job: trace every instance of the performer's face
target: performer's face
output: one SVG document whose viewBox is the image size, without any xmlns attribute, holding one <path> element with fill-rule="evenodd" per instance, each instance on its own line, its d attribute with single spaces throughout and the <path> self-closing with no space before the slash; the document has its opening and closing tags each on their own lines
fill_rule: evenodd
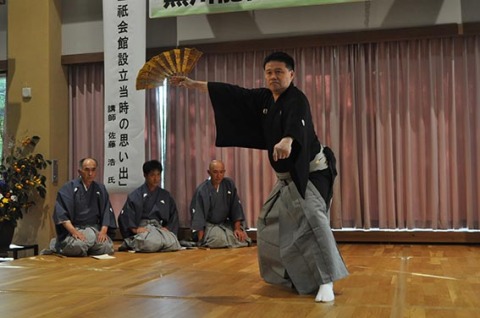
<svg viewBox="0 0 480 318">
<path fill-rule="evenodd" d="M 266 63 L 264 72 L 267 88 L 271 90 L 274 95 L 279 95 L 288 88 L 292 81 L 294 77 L 294 71 L 287 68 L 284 62 L 275 61 L 271 61 Z"/>
<path fill-rule="evenodd" d="M 89 186 L 94 180 L 96 176 L 96 171 L 97 165 L 95 161 L 91 159 L 85 159 L 82 165 L 82 168 L 78 170 L 83 182 L 84 182 L 86 186 Z"/>
<path fill-rule="evenodd" d="M 154 189 L 154 188 L 159 186 L 160 184 L 161 178 L 161 174 L 159 170 L 152 170 L 154 171 L 150 171 L 149 173 L 145 175 L 146 182 L 149 189 Z"/>
</svg>

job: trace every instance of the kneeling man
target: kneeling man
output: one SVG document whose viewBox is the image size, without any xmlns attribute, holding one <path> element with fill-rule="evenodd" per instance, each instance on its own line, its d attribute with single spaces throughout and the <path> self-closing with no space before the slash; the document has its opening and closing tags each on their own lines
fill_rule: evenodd
<svg viewBox="0 0 480 318">
<path fill-rule="evenodd" d="M 178 251 L 181 247 L 177 238 L 178 224 L 178 214 L 175 201 L 167 190 L 160 188 L 162 165 L 158 160 L 152 160 L 143 163 L 143 172 L 145 179 L 145 183 L 134 191 L 130 193 L 118 218 L 120 230 L 124 240 L 119 250 L 133 250 L 138 252 Z"/>
<path fill-rule="evenodd" d="M 57 234 L 50 244 L 50 250 L 66 256 L 80 256 L 110 254 L 114 253 L 113 242 L 109 234 L 112 236 L 116 228 L 115 216 L 111 206 L 108 193 L 104 185 L 94 181 L 96 176 L 97 162 L 95 158 L 85 158 L 80 161 L 78 172 L 80 176 L 62 186 L 58 192 L 53 217 Z"/>
<path fill-rule="evenodd" d="M 208 173 L 210 177 L 197 187 L 191 202 L 190 208 L 192 219 L 192 228 L 197 237 L 199 245 L 212 248 L 235 247 L 243 247 L 251 245 L 251 241 L 244 229 L 243 224 L 245 219 L 243 209 L 233 180 L 225 177 L 225 170 L 224 163 L 219 160 L 212 160 L 209 166 Z"/>
</svg>

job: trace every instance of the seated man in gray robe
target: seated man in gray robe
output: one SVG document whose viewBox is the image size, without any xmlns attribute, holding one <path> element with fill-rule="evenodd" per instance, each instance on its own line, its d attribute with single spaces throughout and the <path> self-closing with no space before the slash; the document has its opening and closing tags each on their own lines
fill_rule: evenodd
<svg viewBox="0 0 480 318">
<path fill-rule="evenodd" d="M 243 225 L 245 219 L 243 209 L 238 196 L 236 187 L 232 179 L 224 177 L 225 173 L 225 168 L 223 162 L 219 160 L 214 160 L 210 163 L 208 173 L 211 177 L 198 186 L 192 199 L 190 207 L 192 219 L 192 229 L 197 236 L 199 245 L 213 248 L 234 247 L 243 247 L 251 245 L 251 240 L 245 232 Z"/>
<path fill-rule="evenodd" d="M 114 232 L 116 228 L 115 216 L 110 202 L 108 193 L 104 185 L 94 181 L 96 176 L 97 162 L 94 158 L 85 158 L 80 161 L 79 170 L 80 177 L 70 181 L 63 185 L 58 192 L 54 210 L 53 218 L 56 228 L 57 238 L 53 239 L 50 245 L 50 249 L 65 256 L 80 256 L 110 254 L 114 253 L 112 238 Z"/>
<path fill-rule="evenodd" d="M 176 204 L 170 193 L 160 187 L 162 167 L 161 163 L 156 160 L 151 160 L 143 163 L 143 172 L 145 179 L 145 183 L 134 191 L 130 193 L 119 216 L 119 227 L 124 240 L 119 250 L 132 250 L 138 252 L 178 251 L 181 247 L 177 238 L 178 224 L 178 216 Z"/>
</svg>

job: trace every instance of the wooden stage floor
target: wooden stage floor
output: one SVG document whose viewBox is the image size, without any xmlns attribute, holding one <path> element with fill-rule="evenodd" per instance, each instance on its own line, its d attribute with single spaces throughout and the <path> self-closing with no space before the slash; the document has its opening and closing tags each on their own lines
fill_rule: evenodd
<svg viewBox="0 0 480 318">
<path fill-rule="evenodd" d="M 53 255 L 41 255 L 0 263 L 0 317 L 199 317 L 357 317 L 480 317 L 480 246 L 470 245 L 339 244 L 340 248 L 350 272 L 349 277 L 335 283 L 336 300 L 331 303 L 314 303 L 314 295 L 299 296 L 292 290 L 267 284 L 260 279 L 257 266 L 256 247 L 237 249 L 205 250 L 185 250 L 171 253 L 137 254 L 126 252 L 117 252 L 114 259 L 98 260 L 91 258 L 66 258 Z"/>
</svg>

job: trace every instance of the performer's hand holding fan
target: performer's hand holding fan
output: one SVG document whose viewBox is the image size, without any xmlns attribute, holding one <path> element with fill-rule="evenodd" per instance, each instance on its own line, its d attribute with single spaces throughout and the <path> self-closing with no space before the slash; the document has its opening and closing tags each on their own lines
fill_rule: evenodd
<svg viewBox="0 0 480 318">
<path fill-rule="evenodd" d="M 137 75 L 136 86 L 137 90 L 153 88 L 163 85 L 164 79 L 173 76 L 186 76 L 193 68 L 203 53 L 194 48 L 181 48 L 163 52 L 160 54 L 155 56 L 148 61 L 144 65 Z"/>
</svg>

